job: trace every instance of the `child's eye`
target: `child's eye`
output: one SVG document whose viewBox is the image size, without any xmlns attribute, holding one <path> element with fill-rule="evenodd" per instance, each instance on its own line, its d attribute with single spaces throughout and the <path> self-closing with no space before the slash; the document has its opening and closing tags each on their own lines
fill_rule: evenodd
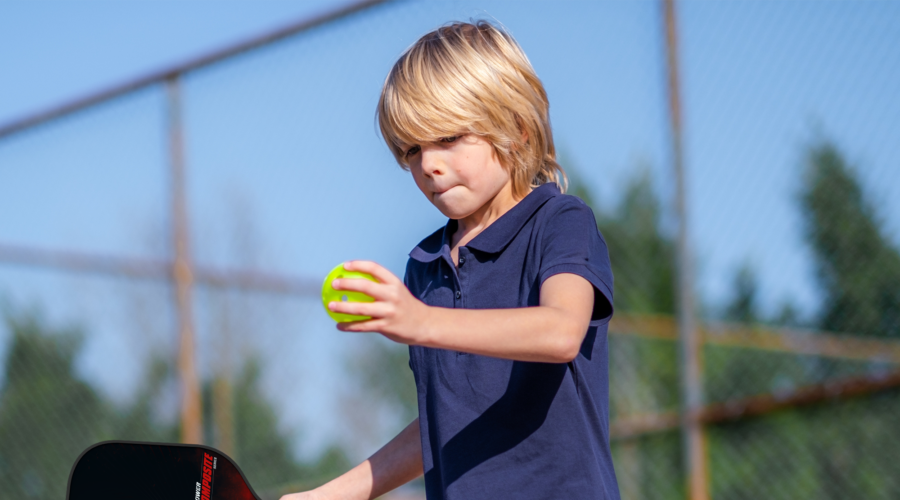
<svg viewBox="0 0 900 500">
<path fill-rule="evenodd" d="M 440 139 L 440 142 L 447 143 L 451 143 L 456 141 L 459 137 L 460 136 L 451 136 L 449 137 L 445 137 Z"/>
<path fill-rule="evenodd" d="M 405 157 L 409 157 L 414 155 L 420 151 L 420 146 L 416 145 L 407 150 L 405 154 Z"/>
</svg>

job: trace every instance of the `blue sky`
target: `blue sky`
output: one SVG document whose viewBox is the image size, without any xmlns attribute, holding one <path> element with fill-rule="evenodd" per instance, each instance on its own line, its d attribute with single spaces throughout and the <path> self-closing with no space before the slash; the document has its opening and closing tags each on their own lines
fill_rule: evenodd
<svg viewBox="0 0 900 500">
<path fill-rule="evenodd" d="M 549 92 L 556 143 L 605 208 L 613 207 L 623 184 L 644 164 L 653 172 L 662 197 L 671 194 L 659 14 L 656 2 L 405 1 L 384 7 L 189 76 L 184 83 L 190 204 L 196 259 L 210 265 L 247 265 L 316 279 L 344 258 L 375 259 L 401 275 L 409 248 L 445 221 L 395 165 L 374 129 L 373 111 L 383 77 L 399 53 L 423 33 L 448 20 L 484 17 L 500 20 L 521 43 Z M 810 257 L 802 241 L 796 200 L 803 147 L 820 134 L 833 138 L 857 167 L 895 244 L 900 240 L 900 70 L 900 3 L 872 2 L 685 2 L 679 5 L 690 216 L 700 292 L 713 309 L 727 299 L 732 273 L 746 261 L 759 272 L 763 303 L 770 310 L 789 299 L 810 313 L 818 304 Z M 0 143 L 0 214 L 0 242 L 148 257 L 166 256 L 166 161 L 162 89 L 155 87 Z M 0 104 L 0 123 L 336 5 L 336 1 L 22 2 L 0 1 L 0 65 L 4 72 Z M 147 346 L 134 338 L 133 305 L 118 305 L 122 288 L 147 299 L 149 329 L 169 334 L 164 290 L 87 278 L 74 278 L 0 265 L 0 291 L 16 304 L 42 303 L 54 321 L 83 323 L 91 332 L 82 368 L 116 395 L 126 394 L 141 372 L 127 358 Z M 333 394 L 342 388 L 341 359 L 353 341 L 335 332 L 314 301 L 272 301 L 278 317 L 257 317 L 254 341 L 273 364 L 267 379 L 273 394 L 298 379 L 297 394 L 280 401 L 287 422 L 308 430 L 307 451 L 342 433 L 333 416 L 341 410 Z M 213 320 L 199 313 L 200 342 L 212 341 Z M 255 244 L 232 240 L 240 227 L 252 227 Z"/>
</svg>

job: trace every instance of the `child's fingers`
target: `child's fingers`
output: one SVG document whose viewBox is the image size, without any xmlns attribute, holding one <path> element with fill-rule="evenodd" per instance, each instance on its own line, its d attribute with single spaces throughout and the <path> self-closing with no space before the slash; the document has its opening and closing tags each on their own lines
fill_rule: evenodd
<svg viewBox="0 0 900 500">
<path fill-rule="evenodd" d="M 383 326 L 383 321 L 378 319 L 337 323 L 338 330 L 346 332 L 378 332 Z"/>
<path fill-rule="evenodd" d="M 385 316 L 389 310 L 389 306 L 382 302 L 342 302 L 334 301 L 329 303 L 329 308 L 332 312 L 363 316 L 369 316 L 375 318 Z"/>
<path fill-rule="evenodd" d="M 387 269 L 377 263 L 370 261 L 358 260 L 360 261 L 350 261 L 344 264 L 344 268 L 349 271 L 355 271 L 364 272 L 372 275 L 381 283 L 391 284 L 402 283 L 402 281 Z"/>
<path fill-rule="evenodd" d="M 382 284 L 373 282 L 366 279 L 358 278 L 344 278 L 333 280 L 332 287 L 336 290 L 361 292 L 372 297 L 377 300 L 386 300 L 385 290 L 386 286 Z"/>
</svg>

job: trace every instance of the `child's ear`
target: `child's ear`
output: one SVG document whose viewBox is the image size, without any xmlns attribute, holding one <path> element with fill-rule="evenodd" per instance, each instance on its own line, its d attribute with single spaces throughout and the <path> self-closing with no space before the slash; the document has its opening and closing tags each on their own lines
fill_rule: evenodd
<svg viewBox="0 0 900 500">
<path fill-rule="evenodd" d="M 521 132 L 522 144 L 527 144 L 529 138 L 527 130 L 523 123 L 523 121 L 520 116 L 516 116 L 516 121 Z"/>
<path fill-rule="evenodd" d="M 522 130 L 521 131 L 521 136 L 522 142 L 520 143 L 512 143 L 509 148 L 514 151 L 517 150 L 521 146 L 519 145 L 526 146 L 528 141 L 528 133 L 524 129 Z"/>
</svg>

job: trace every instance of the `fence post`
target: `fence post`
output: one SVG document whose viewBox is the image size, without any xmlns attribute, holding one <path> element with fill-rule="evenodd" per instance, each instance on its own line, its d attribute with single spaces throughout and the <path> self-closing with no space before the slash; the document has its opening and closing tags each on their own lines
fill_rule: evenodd
<svg viewBox="0 0 900 500">
<path fill-rule="evenodd" d="M 179 353 L 178 366 L 182 392 L 181 417 L 181 442 L 202 444 L 202 429 L 200 389 L 195 360 L 195 346 L 192 307 L 192 292 L 193 274 L 190 256 L 188 219 L 185 186 L 185 170 L 182 114 L 179 75 L 175 73 L 166 80 L 168 108 L 168 132 L 171 172 L 172 232 L 174 250 L 174 258 L 172 268 L 172 278 L 174 282 L 179 339 Z"/>
<path fill-rule="evenodd" d="M 672 158 L 676 183 L 675 206 L 678 223 L 676 250 L 679 346 L 681 381 L 681 428 L 687 480 L 687 495 L 690 500 L 705 500 L 709 499 L 707 458 L 703 425 L 698 418 L 703 405 L 702 368 L 702 344 L 695 323 L 695 311 L 693 291 L 693 268 L 689 238 L 684 165 L 677 37 L 674 0 L 662 0 L 663 4 L 669 103 L 671 126 Z"/>
</svg>

